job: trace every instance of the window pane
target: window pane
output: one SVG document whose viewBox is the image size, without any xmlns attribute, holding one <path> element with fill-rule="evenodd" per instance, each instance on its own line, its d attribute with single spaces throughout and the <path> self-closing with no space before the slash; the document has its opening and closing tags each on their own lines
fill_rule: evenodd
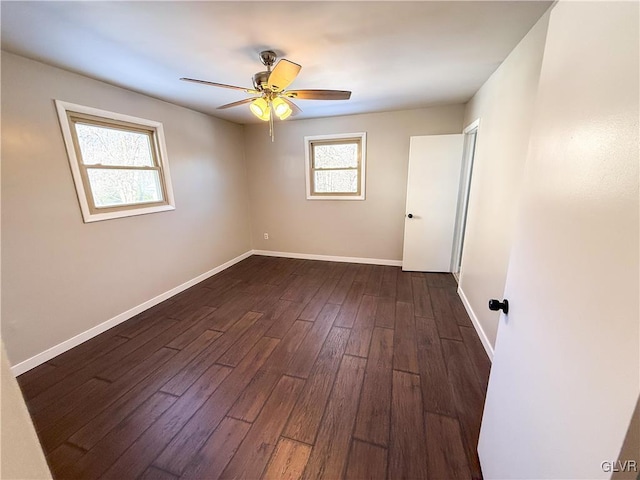
<svg viewBox="0 0 640 480">
<path fill-rule="evenodd" d="M 358 177 L 357 170 L 336 170 L 334 171 L 315 171 L 314 185 L 315 193 L 357 193 L 358 189 L 357 184 Z"/>
<path fill-rule="evenodd" d="M 150 140 L 150 136 L 144 133 L 86 124 L 76 123 L 75 125 L 83 162 L 87 165 L 99 164 L 113 166 L 154 166 Z"/>
<path fill-rule="evenodd" d="M 322 144 L 314 145 L 314 168 L 357 168 L 358 164 L 358 143 L 349 143 L 347 144 Z"/>
<path fill-rule="evenodd" d="M 163 195 L 158 170 L 129 170 L 88 168 L 87 171 L 94 201 L 96 207 L 108 207 L 151 202 L 159 202 L 163 200 Z"/>
</svg>

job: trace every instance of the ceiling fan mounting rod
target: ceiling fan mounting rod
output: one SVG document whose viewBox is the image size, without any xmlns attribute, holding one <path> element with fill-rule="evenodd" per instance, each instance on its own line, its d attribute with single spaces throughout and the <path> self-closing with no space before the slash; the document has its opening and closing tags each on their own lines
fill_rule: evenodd
<svg viewBox="0 0 640 480">
<path fill-rule="evenodd" d="M 265 50 L 260 53 L 260 58 L 262 63 L 266 66 L 267 70 L 265 71 L 258 72 L 253 76 L 253 80 L 254 88 L 260 91 L 264 91 L 265 87 L 268 83 L 272 68 L 274 64 L 277 57 L 276 53 L 271 50 Z"/>
</svg>

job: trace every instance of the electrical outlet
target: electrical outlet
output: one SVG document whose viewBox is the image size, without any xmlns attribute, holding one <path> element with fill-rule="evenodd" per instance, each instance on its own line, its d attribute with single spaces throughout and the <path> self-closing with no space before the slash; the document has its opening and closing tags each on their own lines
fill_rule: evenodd
<svg viewBox="0 0 640 480">
<path fill-rule="evenodd" d="M 269 235 L 268 233 L 264 233 L 263 236 L 265 240 L 268 240 L 269 239 Z"/>
</svg>

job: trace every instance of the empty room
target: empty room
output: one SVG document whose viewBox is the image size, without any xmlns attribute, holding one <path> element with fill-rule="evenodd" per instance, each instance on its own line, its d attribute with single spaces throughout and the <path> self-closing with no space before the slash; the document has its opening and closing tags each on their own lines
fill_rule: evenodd
<svg viewBox="0 0 640 480">
<path fill-rule="evenodd" d="M 2 366 L 0 479 L 632 479 L 640 479 L 640 247 L 639 138 L 640 4 L 636 1 L 477 1 L 143 1 L 1 1 L 1 309 Z"/>
</svg>

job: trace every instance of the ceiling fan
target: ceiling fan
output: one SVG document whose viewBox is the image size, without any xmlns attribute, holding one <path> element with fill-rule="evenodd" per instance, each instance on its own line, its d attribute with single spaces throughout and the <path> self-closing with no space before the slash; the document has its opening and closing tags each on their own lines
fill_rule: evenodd
<svg viewBox="0 0 640 480">
<path fill-rule="evenodd" d="M 255 96 L 220 106 L 218 109 L 225 109 L 250 103 L 250 111 L 261 120 L 270 122 L 270 138 L 274 141 L 274 132 L 273 127 L 274 115 L 283 120 L 299 113 L 302 111 L 291 99 L 310 100 L 348 100 L 351 95 L 351 91 L 310 89 L 304 90 L 285 90 L 296 78 L 301 69 L 300 65 L 283 58 L 273 67 L 277 57 L 275 52 L 268 50 L 260 52 L 260 58 L 267 70 L 256 73 L 253 77 L 253 88 L 248 88 L 183 77 L 180 80 L 198 83 L 206 85 L 244 91 Z"/>
</svg>

